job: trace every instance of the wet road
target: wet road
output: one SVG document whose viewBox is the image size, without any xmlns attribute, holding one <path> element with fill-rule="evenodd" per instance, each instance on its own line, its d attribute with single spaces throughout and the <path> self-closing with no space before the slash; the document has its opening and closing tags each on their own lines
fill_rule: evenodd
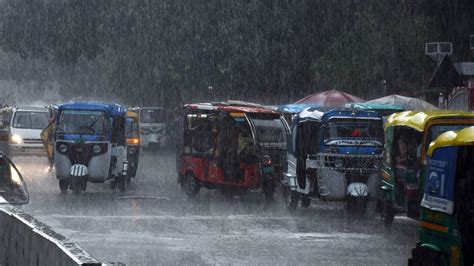
<svg viewBox="0 0 474 266">
<path fill-rule="evenodd" d="M 281 264 L 344 265 L 405 265 L 417 238 L 417 223 L 404 217 L 396 217 L 393 226 L 387 229 L 378 218 L 355 218 L 345 214 L 342 203 L 313 202 L 309 209 L 299 209 L 293 214 L 288 213 L 284 208 L 280 192 L 276 197 L 277 201 L 269 206 L 265 205 L 263 194 L 251 193 L 235 199 L 225 199 L 219 192 L 202 189 L 195 200 L 189 200 L 177 185 L 173 155 L 155 155 L 147 153 L 142 156 L 138 175 L 126 193 L 112 192 L 107 184 L 88 184 L 87 191 L 78 197 L 70 193 L 61 196 L 54 174 L 47 171 L 46 159 L 37 157 L 31 158 L 22 157 L 14 159 L 25 176 L 30 192 L 30 203 L 22 208 L 61 233 L 77 242 L 95 257 L 104 262 L 122 262 L 128 265 L 185 264 Z"/>
</svg>

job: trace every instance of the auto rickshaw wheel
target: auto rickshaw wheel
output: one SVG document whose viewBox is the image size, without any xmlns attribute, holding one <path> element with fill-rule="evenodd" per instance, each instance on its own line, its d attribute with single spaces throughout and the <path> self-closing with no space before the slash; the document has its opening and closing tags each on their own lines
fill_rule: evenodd
<svg viewBox="0 0 474 266">
<path fill-rule="evenodd" d="M 198 182 L 195 177 L 191 173 L 187 173 L 184 177 L 182 182 L 181 185 L 182 188 L 189 198 L 193 198 L 194 197 L 199 193 L 200 187 L 199 183 Z"/>
<path fill-rule="evenodd" d="M 127 176 L 120 176 L 122 177 L 118 177 L 116 182 L 118 186 L 120 192 L 124 192 L 126 191 L 128 186 L 126 185 L 128 185 L 127 178 L 128 180 Z"/>
<path fill-rule="evenodd" d="M 297 192 L 291 190 L 287 187 L 285 190 L 284 195 L 286 208 L 290 211 L 294 211 L 297 208 L 298 202 L 299 197 Z"/>
<path fill-rule="evenodd" d="M 116 181 L 115 180 L 111 180 L 110 183 L 110 188 L 111 190 L 115 190 L 116 186 Z"/>
<path fill-rule="evenodd" d="M 394 211 L 393 207 L 390 203 L 386 202 L 384 202 L 381 214 L 382 221 L 383 221 L 385 225 L 389 225 L 393 223 L 395 214 Z"/>
<path fill-rule="evenodd" d="M 84 187 L 83 182 L 87 182 L 86 181 L 79 178 L 73 178 L 71 184 L 71 188 L 73 192 L 73 194 L 78 195 L 80 195 Z"/>
<path fill-rule="evenodd" d="M 68 181 L 65 179 L 60 179 L 59 182 L 59 187 L 62 194 L 67 193 L 67 192 L 69 185 Z"/>
<path fill-rule="evenodd" d="M 346 211 L 354 215 L 363 216 L 364 216 L 367 210 L 367 205 L 368 197 L 363 197 L 357 196 L 359 197 L 352 196 L 348 196 L 346 200 L 345 205 Z"/>
<path fill-rule="evenodd" d="M 301 200 L 301 207 L 308 208 L 310 206 L 311 200 L 308 196 L 303 196 Z"/>
</svg>

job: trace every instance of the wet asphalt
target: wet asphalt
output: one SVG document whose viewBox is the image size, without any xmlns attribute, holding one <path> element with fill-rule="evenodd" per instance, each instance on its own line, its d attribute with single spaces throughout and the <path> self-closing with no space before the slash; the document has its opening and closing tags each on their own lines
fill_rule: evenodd
<svg viewBox="0 0 474 266">
<path fill-rule="evenodd" d="M 131 183 L 127 192 L 110 191 L 109 184 L 88 184 L 87 191 L 77 197 L 70 192 L 65 195 L 60 194 L 54 171 L 49 172 L 46 159 L 39 157 L 19 157 L 14 159 L 25 178 L 30 192 L 30 203 L 22 208 L 67 237 L 77 242 L 92 255 L 103 262 L 120 262 L 132 265 L 244 264 L 283 265 L 406 265 L 408 257 L 418 238 L 417 222 L 402 216 L 397 216 L 392 226 L 386 227 L 377 216 L 355 217 L 346 213 L 342 203 L 314 201 L 308 209 L 299 208 L 292 214 L 285 209 L 280 190 L 276 194 L 274 203 L 266 204 L 262 193 L 249 193 L 230 199 L 224 197 L 220 192 L 202 189 L 196 198 L 188 199 L 177 183 L 173 152 L 151 153 L 142 153 L 137 176 Z"/>
</svg>

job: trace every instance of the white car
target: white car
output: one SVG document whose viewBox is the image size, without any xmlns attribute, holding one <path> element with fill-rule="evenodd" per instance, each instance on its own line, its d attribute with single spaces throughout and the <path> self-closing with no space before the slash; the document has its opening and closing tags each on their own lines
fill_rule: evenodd
<svg viewBox="0 0 474 266">
<path fill-rule="evenodd" d="M 138 112 L 139 116 L 140 130 L 140 147 L 145 148 L 157 149 L 165 147 L 169 141 L 169 137 L 166 126 L 167 117 L 167 113 L 165 109 L 160 107 L 141 107 L 134 110 Z"/>
<path fill-rule="evenodd" d="M 10 156 L 35 155 L 42 156 L 46 156 L 45 149 L 40 136 L 42 130 L 48 125 L 49 113 L 45 107 L 29 106 L 21 106 L 19 107 L 7 107 L 0 110 L 0 149 Z"/>
</svg>

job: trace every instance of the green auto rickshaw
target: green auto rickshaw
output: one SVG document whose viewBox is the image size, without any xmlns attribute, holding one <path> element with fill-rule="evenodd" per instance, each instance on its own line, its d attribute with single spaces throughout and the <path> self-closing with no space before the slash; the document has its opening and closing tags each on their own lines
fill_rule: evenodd
<svg viewBox="0 0 474 266">
<path fill-rule="evenodd" d="M 421 204 L 420 231 L 420 240 L 412 251 L 412 256 L 409 260 L 409 265 L 474 265 L 474 254 L 473 250 L 474 244 L 474 127 L 468 127 L 457 132 L 451 131 L 444 133 L 431 143 L 427 155 L 427 162 L 426 183 Z"/>
<path fill-rule="evenodd" d="M 387 225 L 392 223 L 396 213 L 405 213 L 410 218 L 415 219 L 419 219 L 421 197 L 423 196 L 424 181 L 426 166 L 426 152 L 429 144 L 441 134 L 447 131 L 455 130 L 459 130 L 469 126 L 474 126 L 474 113 L 461 112 L 457 111 L 426 111 L 422 112 L 408 111 L 392 114 L 387 120 L 385 127 L 385 133 L 384 160 L 382 168 L 382 179 L 380 183 L 379 205 L 381 213 L 382 219 Z"/>
</svg>

